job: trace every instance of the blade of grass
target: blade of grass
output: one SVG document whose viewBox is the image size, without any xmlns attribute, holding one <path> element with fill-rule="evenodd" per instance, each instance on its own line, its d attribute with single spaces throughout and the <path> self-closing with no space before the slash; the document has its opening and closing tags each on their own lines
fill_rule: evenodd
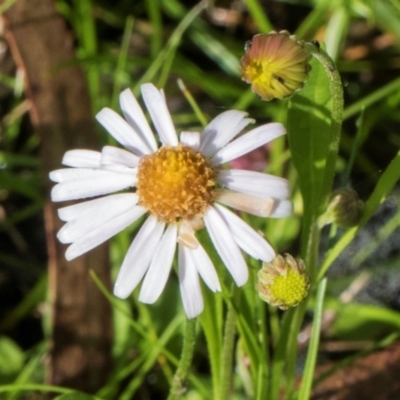
<svg viewBox="0 0 400 400">
<path fill-rule="evenodd" d="M 98 50 L 97 35 L 91 0 L 74 0 L 74 9 L 76 13 L 74 17 L 74 24 L 75 30 L 78 35 L 80 46 L 80 51 L 77 53 L 87 58 L 96 56 Z M 98 67 L 95 63 L 91 63 L 87 68 L 86 72 L 92 103 L 92 109 L 97 110 L 99 105 L 100 83 L 100 74 Z"/>
<path fill-rule="evenodd" d="M 328 53 L 334 61 L 336 61 L 341 50 L 344 41 L 347 35 L 350 19 L 349 11 L 345 5 L 336 9 L 330 18 L 326 31 L 325 35 L 325 39 L 326 49 Z"/>
<path fill-rule="evenodd" d="M 19 321 L 36 307 L 37 307 L 40 302 L 44 301 L 46 294 L 47 285 L 48 281 L 46 276 L 48 275 L 42 274 L 39 278 L 35 285 L 25 296 L 22 301 L 3 318 L 0 322 L 0 330 L 2 331 L 10 329 L 14 327 L 17 323 Z"/>
<path fill-rule="evenodd" d="M 312 39 L 319 28 L 323 23 L 326 17 L 327 12 L 331 6 L 331 0 L 324 0 L 316 2 L 315 7 L 310 13 L 304 20 L 296 31 L 295 34 L 301 39 Z"/>
<path fill-rule="evenodd" d="M 381 100 L 387 98 L 391 94 L 398 91 L 400 88 L 400 78 L 398 78 L 393 81 L 379 89 L 375 90 L 374 92 L 366 96 L 362 99 L 357 101 L 345 109 L 343 115 L 344 120 L 348 119 L 356 114 L 361 112 L 363 109 L 368 107 Z"/>
<path fill-rule="evenodd" d="M 141 83 L 152 81 L 161 68 L 160 78 L 158 80 L 158 84 L 162 87 L 164 84 L 170 70 L 172 62 L 183 35 L 187 29 L 203 10 L 207 6 L 207 2 L 204 0 L 199 3 L 182 19 L 180 23 L 174 31 L 166 44 L 144 74 L 139 80 L 135 88 L 135 92 L 136 92 Z"/>
<path fill-rule="evenodd" d="M 273 361 L 271 374 L 270 395 L 267 399 L 275 400 L 279 400 L 279 395 L 282 379 L 283 372 L 286 359 L 286 354 L 287 344 L 291 327 L 292 320 L 294 315 L 294 309 L 289 309 L 291 310 L 286 311 L 283 317 L 281 328 L 281 334 L 277 343 L 275 350 Z"/>
<path fill-rule="evenodd" d="M 203 290 L 204 302 L 204 310 L 199 319 L 206 339 L 208 350 L 208 354 L 210 362 L 213 388 L 213 400 L 220 400 L 220 386 L 221 378 L 220 374 L 222 361 L 221 357 L 222 353 L 222 301 L 221 296 L 218 296 L 208 290 Z"/>
<path fill-rule="evenodd" d="M 244 2 L 248 8 L 250 14 L 257 26 L 259 31 L 264 33 L 268 33 L 273 30 L 273 27 L 262 7 L 259 1 L 257 0 L 244 0 Z"/>
<path fill-rule="evenodd" d="M 80 393 L 75 390 L 68 388 L 58 386 L 54 386 L 42 384 L 12 384 L 8 385 L 0 385 L 0 393 L 5 393 L 19 391 L 26 391 L 31 393 L 36 391 L 40 392 L 57 393 L 61 394 L 65 394 Z"/>
<path fill-rule="evenodd" d="M 163 27 L 160 6 L 160 2 L 153 0 L 145 0 L 147 11 L 149 17 L 149 21 L 151 25 L 152 32 L 151 37 L 151 57 L 153 60 L 162 49 L 163 33 Z"/>
<path fill-rule="evenodd" d="M 178 85 L 191 107 L 194 113 L 201 124 L 204 128 L 206 126 L 208 122 L 206 118 L 195 100 L 192 95 L 186 87 L 182 79 L 178 79 Z"/>
<path fill-rule="evenodd" d="M 327 279 L 325 278 L 319 282 L 317 290 L 316 300 L 314 308 L 314 318 L 310 342 L 301 385 L 299 392 L 298 400 L 309 400 L 310 396 L 314 373 L 318 351 L 322 319 L 324 295 L 326 290 Z"/>
<path fill-rule="evenodd" d="M 7 0 L 1 5 L 0 6 L 0 14 L 1 14 L 9 9 L 17 0 Z"/>
<path fill-rule="evenodd" d="M 118 59 L 114 77 L 115 77 L 111 104 L 115 108 L 117 102 L 117 98 L 120 92 L 122 84 L 122 77 L 126 68 L 126 63 L 128 55 L 130 39 L 132 34 L 134 23 L 134 18 L 130 15 L 126 20 L 126 21 L 121 47 Z"/>
<path fill-rule="evenodd" d="M 232 76 L 239 77 L 240 75 L 239 69 L 240 65 L 237 56 L 230 51 L 220 40 L 216 39 L 213 33 L 209 33 L 204 30 L 197 29 L 193 29 L 190 33 L 190 37 L 193 43 L 203 52 L 217 64 L 223 70 L 228 74 Z"/>
</svg>

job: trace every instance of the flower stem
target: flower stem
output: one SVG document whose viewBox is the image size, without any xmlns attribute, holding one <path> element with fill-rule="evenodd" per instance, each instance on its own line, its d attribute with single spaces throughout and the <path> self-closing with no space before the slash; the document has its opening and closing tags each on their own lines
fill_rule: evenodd
<svg viewBox="0 0 400 400">
<path fill-rule="evenodd" d="M 186 323 L 182 352 L 180 360 L 177 369 L 173 378 L 168 399 L 169 400 L 174 400 L 179 399 L 185 390 L 184 385 L 184 380 L 185 380 L 192 361 L 195 344 L 196 319 L 188 319 Z"/>
<path fill-rule="evenodd" d="M 233 361 L 234 343 L 236 328 L 236 311 L 233 303 L 237 298 L 238 292 L 236 287 L 233 287 L 231 301 L 229 304 L 225 324 L 225 328 L 223 342 L 222 358 L 221 381 L 221 399 L 224 400 L 229 398 L 229 391 L 231 383 L 232 372 L 233 366 Z"/>
</svg>

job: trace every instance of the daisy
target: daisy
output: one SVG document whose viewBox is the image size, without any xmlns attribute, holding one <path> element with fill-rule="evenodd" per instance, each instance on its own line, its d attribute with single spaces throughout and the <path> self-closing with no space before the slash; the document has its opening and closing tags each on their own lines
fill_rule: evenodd
<svg viewBox="0 0 400 400">
<path fill-rule="evenodd" d="M 289 184 L 285 179 L 253 171 L 220 169 L 221 165 L 253 150 L 284 134 L 285 130 L 281 124 L 273 123 L 261 126 L 237 137 L 251 121 L 243 111 L 226 111 L 211 121 L 202 132 L 182 132 L 178 139 L 163 93 L 150 83 L 141 86 L 142 96 L 161 143 L 159 146 L 141 108 L 129 89 L 120 93 L 120 104 L 124 118 L 109 108 L 102 109 L 95 117 L 103 126 L 125 149 L 105 145 L 101 152 L 79 149 L 66 152 L 61 163 L 69 167 L 51 172 L 50 179 L 57 183 L 52 189 L 51 198 L 55 202 L 96 197 L 95 199 L 58 209 L 60 219 L 66 222 L 56 236 L 63 243 L 71 243 L 66 252 L 66 260 L 71 260 L 93 249 L 145 215 L 145 221 L 136 235 L 124 259 L 115 284 L 114 293 L 117 297 L 127 298 L 143 278 L 138 300 L 148 304 L 156 302 L 162 292 L 168 278 L 176 250 L 178 247 L 178 275 L 183 306 L 188 318 L 194 318 L 203 311 L 203 303 L 199 275 L 212 292 L 222 291 L 218 276 L 208 255 L 196 237 L 196 231 L 205 227 L 220 257 L 237 285 L 243 286 L 248 278 L 248 270 L 241 250 L 262 262 L 270 262 L 275 256 L 274 250 L 265 239 L 225 206 L 259 216 L 276 218 L 291 215 L 292 209 Z M 109 194 L 128 188 L 132 190 L 116 194 Z"/>
</svg>

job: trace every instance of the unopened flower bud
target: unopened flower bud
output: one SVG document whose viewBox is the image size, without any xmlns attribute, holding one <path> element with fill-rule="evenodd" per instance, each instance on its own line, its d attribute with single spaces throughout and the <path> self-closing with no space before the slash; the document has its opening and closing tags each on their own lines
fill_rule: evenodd
<svg viewBox="0 0 400 400">
<path fill-rule="evenodd" d="M 336 191 L 332 194 L 331 199 L 326 212 L 322 218 L 329 223 L 334 222 L 339 226 L 345 228 L 356 226 L 359 222 L 361 218 L 364 204 L 362 200 L 360 200 L 356 191 L 351 188 L 343 188 Z"/>
<path fill-rule="evenodd" d="M 299 259 L 294 259 L 290 254 L 285 254 L 284 256 L 278 255 L 270 262 L 264 263 L 262 268 L 258 273 L 258 282 L 256 286 L 260 298 L 270 304 L 284 310 L 297 305 L 307 296 L 310 281 L 305 269 L 303 261 Z"/>
<path fill-rule="evenodd" d="M 251 84 L 253 92 L 257 94 L 264 100 L 271 100 L 275 98 L 282 99 L 290 96 L 303 87 L 311 68 L 309 64 L 311 56 L 306 49 L 303 41 L 298 41 L 295 36 L 291 35 L 286 31 L 272 32 L 268 34 L 259 34 L 253 37 L 253 39 L 247 43 L 245 49 L 246 53 L 241 62 L 242 79 Z"/>
</svg>

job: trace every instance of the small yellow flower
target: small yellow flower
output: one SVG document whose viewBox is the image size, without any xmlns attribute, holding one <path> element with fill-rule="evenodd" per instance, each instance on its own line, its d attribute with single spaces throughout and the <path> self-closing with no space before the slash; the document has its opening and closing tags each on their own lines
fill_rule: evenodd
<svg viewBox="0 0 400 400">
<path fill-rule="evenodd" d="M 268 34 L 259 34 L 253 37 L 252 41 L 247 44 L 245 49 L 246 53 L 241 62 L 242 79 L 252 85 L 252 90 L 256 93 L 264 100 L 271 100 L 275 98 L 282 99 L 290 96 L 303 87 L 311 68 L 309 64 L 311 56 L 305 49 L 304 42 L 298 40 L 286 31 L 272 32 Z"/>
<path fill-rule="evenodd" d="M 263 263 L 263 267 L 258 273 L 258 282 L 256 286 L 260 298 L 270 304 L 284 310 L 297 305 L 307 296 L 309 285 L 309 278 L 305 270 L 303 261 L 299 259 L 295 260 L 291 255 L 285 254 L 284 256 L 278 255 L 270 262 Z"/>
</svg>

